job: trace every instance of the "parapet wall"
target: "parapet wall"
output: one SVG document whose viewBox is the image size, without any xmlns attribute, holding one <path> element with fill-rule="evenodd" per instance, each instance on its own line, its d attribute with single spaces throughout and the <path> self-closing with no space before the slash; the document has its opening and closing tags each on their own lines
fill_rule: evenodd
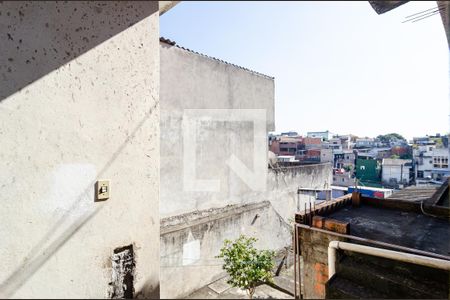
<svg viewBox="0 0 450 300">
<path fill-rule="evenodd" d="M 161 298 L 181 298 L 225 275 L 221 267 L 223 262 L 216 258 L 225 239 L 234 239 L 243 234 L 259 238 L 256 247 L 266 249 L 279 250 L 281 245 L 286 245 L 291 238 L 290 228 L 274 210 L 268 201 L 244 205 L 233 205 L 218 209 L 212 209 L 168 218 L 162 221 L 161 228 Z"/>
<path fill-rule="evenodd" d="M 243 234 L 258 238 L 257 247 L 263 249 L 281 250 L 286 247 L 290 247 L 292 241 L 289 221 L 297 210 L 297 187 L 304 187 L 323 188 L 324 183 L 331 183 L 331 165 L 327 164 L 302 166 L 268 171 L 268 178 L 267 191 L 255 193 L 248 192 L 240 194 L 236 204 L 228 203 L 224 207 L 194 211 L 166 218 L 161 220 L 161 298 L 175 298 L 183 297 L 223 276 L 221 260 L 215 258 L 225 239 L 234 239 Z"/>
</svg>

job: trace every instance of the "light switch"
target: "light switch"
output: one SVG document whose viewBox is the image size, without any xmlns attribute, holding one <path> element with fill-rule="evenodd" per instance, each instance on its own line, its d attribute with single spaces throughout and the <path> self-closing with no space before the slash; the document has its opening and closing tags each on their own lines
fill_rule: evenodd
<svg viewBox="0 0 450 300">
<path fill-rule="evenodd" d="M 109 199 L 110 193 L 110 181 L 108 180 L 100 180 L 96 182 L 95 187 L 96 198 L 95 201 L 101 201 Z"/>
</svg>

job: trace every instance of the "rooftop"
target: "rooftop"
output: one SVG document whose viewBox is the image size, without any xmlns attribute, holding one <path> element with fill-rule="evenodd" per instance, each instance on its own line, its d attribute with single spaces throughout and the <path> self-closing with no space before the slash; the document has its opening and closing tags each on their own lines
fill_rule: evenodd
<svg viewBox="0 0 450 300">
<path fill-rule="evenodd" d="M 359 207 L 346 206 L 329 215 L 330 218 L 350 223 L 350 234 L 356 236 L 412 248 L 431 252 L 443 255 L 450 255 L 450 226 L 448 220 L 430 217 L 423 214 L 410 211 L 406 211 L 382 208 L 363 204 Z"/>
<path fill-rule="evenodd" d="M 399 166 L 404 165 L 408 163 L 412 163 L 412 160 L 408 159 L 394 159 L 384 158 L 382 161 L 382 165 L 388 165 Z"/>
<path fill-rule="evenodd" d="M 220 59 L 203 54 L 187 48 L 181 46 L 177 44 L 176 43 L 176 42 L 169 39 L 163 38 L 165 37 L 160 37 L 160 42 L 170 45 L 189 52 L 195 54 L 196 54 L 209 59 L 232 66 L 233 66 L 251 73 L 260 76 L 270 79 L 274 80 L 274 77 L 263 74 L 249 69 L 244 67 L 227 62 Z"/>
<path fill-rule="evenodd" d="M 450 253 L 450 218 L 449 195 L 449 181 L 445 181 L 438 189 L 427 187 L 423 188 L 413 187 L 402 190 L 385 199 L 380 199 L 350 194 L 322 203 L 314 208 L 312 212 L 308 211 L 297 213 L 295 218 L 297 223 L 315 226 L 311 222 L 313 216 L 320 216 L 332 223 L 341 224 L 340 230 L 345 229 L 345 234 L 362 238 L 434 253 L 448 257 Z M 338 227 L 327 231 L 336 231 Z"/>
</svg>

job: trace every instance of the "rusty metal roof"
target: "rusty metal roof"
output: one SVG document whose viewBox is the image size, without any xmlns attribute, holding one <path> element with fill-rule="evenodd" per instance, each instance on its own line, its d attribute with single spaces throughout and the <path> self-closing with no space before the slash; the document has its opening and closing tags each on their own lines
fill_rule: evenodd
<svg viewBox="0 0 450 300">
<path fill-rule="evenodd" d="M 253 74 L 267 78 L 272 80 L 275 78 L 272 76 L 266 75 L 249 69 L 244 67 L 227 62 L 220 59 L 203 54 L 187 48 L 181 46 L 176 43 L 176 42 L 169 39 L 163 38 L 165 37 L 160 37 L 160 42 L 162 42 L 178 48 L 187 51 L 204 57 L 210 59 L 229 65 L 242 69 Z"/>
</svg>

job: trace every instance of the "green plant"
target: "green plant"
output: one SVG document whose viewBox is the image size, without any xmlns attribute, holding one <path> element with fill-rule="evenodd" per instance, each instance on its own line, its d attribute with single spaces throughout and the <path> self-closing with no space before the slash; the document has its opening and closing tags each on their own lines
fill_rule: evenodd
<svg viewBox="0 0 450 300">
<path fill-rule="evenodd" d="M 266 282 L 272 282 L 272 270 L 274 267 L 274 260 L 275 252 L 267 250 L 259 250 L 254 247 L 254 243 L 258 240 L 255 238 L 242 235 L 234 241 L 226 239 L 224 242 L 224 246 L 220 249 L 220 254 L 216 257 L 225 259 L 222 267 L 228 274 L 231 278 L 226 282 L 234 287 L 238 287 L 246 291 L 250 299 L 252 299 L 257 285 Z"/>
</svg>

